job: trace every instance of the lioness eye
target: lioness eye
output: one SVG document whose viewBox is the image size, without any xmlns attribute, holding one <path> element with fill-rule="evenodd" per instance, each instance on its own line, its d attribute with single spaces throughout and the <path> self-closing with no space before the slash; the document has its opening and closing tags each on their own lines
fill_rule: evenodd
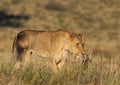
<svg viewBox="0 0 120 85">
<path fill-rule="evenodd" d="M 79 43 L 76 43 L 77 46 L 79 46 Z"/>
</svg>

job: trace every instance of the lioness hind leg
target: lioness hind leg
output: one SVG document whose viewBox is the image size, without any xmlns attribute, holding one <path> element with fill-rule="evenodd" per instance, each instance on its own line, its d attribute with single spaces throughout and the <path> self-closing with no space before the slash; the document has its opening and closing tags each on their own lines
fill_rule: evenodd
<svg viewBox="0 0 120 85">
<path fill-rule="evenodd" d="M 20 67 L 21 61 L 17 61 L 15 65 L 15 69 L 18 70 Z"/>
<path fill-rule="evenodd" d="M 20 66 L 22 63 L 25 52 L 25 48 L 23 48 L 19 46 L 16 48 L 16 59 L 13 71 L 14 74 L 18 69 L 19 71 Z"/>
<path fill-rule="evenodd" d="M 14 74 L 18 69 L 19 71 L 20 66 L 22 62 L 22 61 L 17 59 L 14 66 L 12 74 Z"/>
<path fill-rule="evenodd" d="M 29 49 L 30 50 L 26 50 L 24 57 L 23 66 L 23 70 L 25 68 L 28 63 L 29 65 L 30 59 L 30 57 L 33 53 L 33 51 Z"/>
<path fill-rule="evenodd" d="M 15 64 L 13 72 L 14 70 L 14 72 L 20 69 L 21 64 L 22 66 L 22 71 L 24 69 L 27 64 L 30 60 L 30 52 L 31 51 L 27 50 L 24 52 L 25 53 L 17 57 L 16 63 Z M 21 56 L 22 56 L 22 57 L 21 58 Z"/>
</svg>

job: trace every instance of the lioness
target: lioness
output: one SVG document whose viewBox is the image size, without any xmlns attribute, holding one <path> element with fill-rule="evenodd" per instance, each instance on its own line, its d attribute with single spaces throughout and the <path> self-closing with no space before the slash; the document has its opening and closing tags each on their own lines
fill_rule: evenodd
<svg viewBox="0 0 120 85">
<path fill-rule="evenodd" d="M 50 63 L 50 67 L 52 68 L 55 73 L 57 73 L 58 69 L 61 69 L 63 66 L 68 56 L 66 55 L 70 52 L 74 54 L 76 58 L 81 58 L 79 57 L 85 58 L 86 61 L 88 58 L 85 53 L 84 50 L 84 45 L 82 37 L 82 34 L 78 34 L 78 35 L 70 33 L 66 31 L 61 30 L 53 31 L 46 31 L 26 30 L 18 33 L 14 40 L 13 45 L 13 53 L 15 53 L 16 51 L 17 57 L 17 61 L 15 65 L 15 69 L 18 69 L 21 62 L 24 61 L 25 61 L 25 64 L 28 61 L 30 56 L 34 54 L 39 55 L 39 56 L 44 58 L 48 58 Z"/>
</svg>

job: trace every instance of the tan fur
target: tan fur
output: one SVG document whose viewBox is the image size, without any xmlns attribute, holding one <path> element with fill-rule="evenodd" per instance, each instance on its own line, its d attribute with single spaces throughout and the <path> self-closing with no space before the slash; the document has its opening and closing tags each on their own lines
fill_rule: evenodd
<svg viewBox="0 0 120 85">
<path fill-rule="evenodd" d="M 30 30 L 26 30 L 18 33 L 14 40 L 13 45 L 13 51 L 16 51 L 17 55 L 17 60 L 15 68 L 16 69 L 20 68 L 18 64 L 23 61 L 26 62 L 29 60 L 30 55 L 35 54 L 45 58 L 48 58 L 50 63 L 50 67 L 52 68 L 55 73 L 57 73 L 58 69 L 61 69 L 63 66 L 65 62 L 67 57 L 70 57 L 66 55 L 70 52 L 72 53 L 77 57 L 84 57 L 84 48 L 82 38 L 82 34 L 81 36 L 79 35 L 73 34 L 62 30 L 52 31 L 40 31 Z"/>
</svg>

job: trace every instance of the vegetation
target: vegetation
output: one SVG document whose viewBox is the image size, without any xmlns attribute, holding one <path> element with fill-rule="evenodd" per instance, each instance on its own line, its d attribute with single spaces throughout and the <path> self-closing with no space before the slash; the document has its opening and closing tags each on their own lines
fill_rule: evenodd
<svg viewBox="0 0 120 85">
<path fill-rule="evenodd" d="M 120 30 L 120 1 L 118 0 L 62 0 L 42 0 L 44 1 L 36 0 L 1 0 L 0 7 L 0 85 L 5 85 L 9 83 L 10 82 L 14 85 L 15 82 L 18 85 L 120 85 L 120 61 L 119 63 L 120 55 L 119 51 L 120 49 L 120 36 L 119 38 Z M 86 42 L 85 48 L 86 52 L 88 52 L 90 59 L 91 57 L 91 62 L 89 62 L 87 66 L 82 66 L 78 64 L 76 68 L 72 68 L 68 71 L 64 70 L 65 71 L 59 72 L 56 76 L 51 70 L 51 69 L 45 66 L 41 68 L 40 59 L 36 57 L 36 58 L 32 59 L 31 63 L 27 65 L 27 66 L 24 70 L 20 69 L 17 73 L 13 74 L 12 73 L 13 68 L 14 66 L 15 58 L 11 55 L 11 51 L 13 39 L 16 34 L 20 31 L 26 29 L 53 30 L 60 29 L 60 28 L 64 29 L 70 32 L 77 33 L 83 33 L 85 36 L 85 44 Z"/>
</svg>

